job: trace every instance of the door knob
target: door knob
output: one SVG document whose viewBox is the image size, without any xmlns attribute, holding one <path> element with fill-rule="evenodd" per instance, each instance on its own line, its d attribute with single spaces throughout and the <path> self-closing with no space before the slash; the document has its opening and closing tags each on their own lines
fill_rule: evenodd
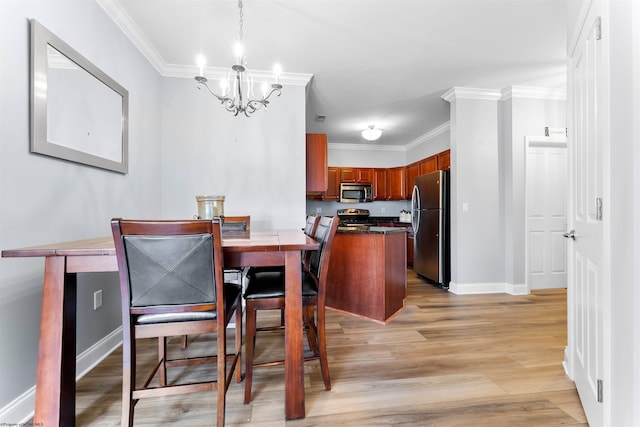
<svg viewBox="0 0 640 427">
<path fill-rule="evenodd" d="M 563 237 L 568 238 L 570 238 L 575 241 L 575 230 L 573 229 L 568 232 L 569 233 L 565 233 L 564 232 Z"/>
</svg>

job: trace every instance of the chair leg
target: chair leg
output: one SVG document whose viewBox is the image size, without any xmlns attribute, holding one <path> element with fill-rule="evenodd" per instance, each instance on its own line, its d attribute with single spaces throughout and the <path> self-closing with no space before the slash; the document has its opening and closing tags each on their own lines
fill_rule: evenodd
<svg viewBox="0 0 640 427">
<path fill-rule="evenodd" d="M 188 345 L 188 337 L 187 335 L 183 335 L 181 338 L 181 349 L 184 350 L 185 350 Z"/>
<path fill-rule="evenodd" d="M 158 360 L 160 364 L 158 372 L 159 378 L 159 385 L 162 387 L 166 386 L 167 382 L 166 380 L 167 376 L 166 365 L 166 337 L 158 337 Z"/>
<path fill-rule="evenodd" d="M 331 385 L 328 362 L 328 358 L 326 344 L 325 316 L 325 309 L 319 305 L 318 308 L 318 324 L 317 322 L 319 345 L 321 370 L 325 386 L 325 390 L 331 390 Z"/>
<path fill-rule="evenodd" d="M 240 304 L 236 309 L 236 313 L 235 346 L 235 353 L 239 356 L 235 365 L 236 375 L 236 383 L 240 383 L 242 380 L 242 305 Z"/>
<path fill-rule="evenodd" d="M 133 390 L 135 389 L 136 367 L 135 363 L 136 357 L 136 351 L 135 342 L 125 333 L 123 340 L 123 370 L 122 393 L 122 401 L 121 426 L 133 427 L 134 407 L 135 403 L 133 400 Z"/>
<path fill-rule="evenodd" d="M 252 376 L 253 368 L 253 362 L 255 346 L 256 326 L 256 311 L 253 302 L 250 300 L 246 300 L 246 321 L 245 344 L 245 388 L 244 403 L 246 404 L 250 403 L 251 399 Z"/>
<path fill-rule="evenodd" d="M 314 306 L 305 306 L 303 309 L 303 324 L 304 324 L 308 342 L 310 348 L 313 352 L 315 356 L 319 356 L 319 352 L 317 338 L 317 330 L 314 319 Z"/>
<path fill-rule="evenodd" d="M 217 427 L 223 427 L 225 422 L 226 394 L 226 381 L 227 377 L 226 366 L 226 328 L 222 328 L 218 330 L 217 343 Z"/>
</svg>

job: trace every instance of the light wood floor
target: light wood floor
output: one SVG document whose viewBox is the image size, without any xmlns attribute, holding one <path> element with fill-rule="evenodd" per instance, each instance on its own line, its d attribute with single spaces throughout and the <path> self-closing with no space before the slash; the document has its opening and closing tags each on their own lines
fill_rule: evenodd
<svg viewBox="0 0 640 427">
<path fill-rule="evenodd" d="M 307 417 L 302 420 L 284 422 L 283 387 L 283 371 L 281 367 L 261 369 L 254 372 L 253 400 L 250 405 L 243 405 L 243 383 L 232 382 L 227 395 L 227 425 L 284 426 L 367 426 L 378 425 L 465 426 L 555 426 L 587 425 L 574 385 L 565 375 L 561 364 L 566 343 L 566 290 L 537 291 L 527 296 L 511 296 L 502 294 L 458 296 L 424 283 L 408 269 L 408 297 L 403 311 L 386 326 L 333 311 L 328 312 L 328 348 L 333 390 L 325 391 L 317 362 L 305 363 L 306 405 Z M 77 383 L 77 424 L 81 426 L 119 426 L 121 390 L 121 352 L 116 351 Z M 140 401 L 136 407 L 135 425 L 211 426 L 215 424 L 215 391 Z M 283 348 L 282 338 L 275 333 L 258 339 L 257 350 L 264 357 Z M 197 336 L 187 350 L 196 353 L 214 342 L 209 336 Z M 155 356 L 155 341 L 149 341 L 138 346 L 139 355 L 150 352 L 149 364 Z M 277 319 L 271 313 L 259 318 L 259 323 Z M 179 351 L 179 339 L 174 339 L 172 350 Z M 200 370 L 199 375 L 214 373 Z"/>
</svg>

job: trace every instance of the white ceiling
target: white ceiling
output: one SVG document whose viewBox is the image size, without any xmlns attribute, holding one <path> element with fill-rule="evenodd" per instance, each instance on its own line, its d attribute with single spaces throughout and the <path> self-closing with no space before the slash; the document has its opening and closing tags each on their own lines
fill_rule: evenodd
<svg viewBox="0 0 640 427">
<path fill-rule="evenodd" d="M 314 75 L 308 89 L 307 116 L 307 132 L 327 133 L 330 143 L 366 144 L 359 132 L 370 122 L 385 130 L 375 145 L 404 146 L 416 142 L 449 120 L 449 103 L 440 98 L 452 86 L 501 90 L 512 85 L 564 89 L 566 77 L 565 67 L 566 35 L 566 0 L 244 0 L 244 42 L 249 70 L 270 70 L 276 61 L 282 65 L 285 81 L 295 73 Z M 200 52 L 204 54 L 209 66 L 228 67 L 233 63 L 233 47 L 238 37 L 238 15 L 237 0 L 99 0 L 105 9 L 130 36 L 161 74 L 191 76 L 197 74 L 195 59 Z M 314 120 L 317 115 L 325 115 L 327 120 L 323 124 Z M 269 114 L 268 109 L 255 114 Z"/>
</svg>

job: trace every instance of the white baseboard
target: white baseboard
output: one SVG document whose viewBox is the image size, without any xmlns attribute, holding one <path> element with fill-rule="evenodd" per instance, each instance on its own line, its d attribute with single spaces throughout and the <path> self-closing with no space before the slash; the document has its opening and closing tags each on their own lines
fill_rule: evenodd
<svg viewBox="0 0 640 427">
<path fill-rule="evenodd" d="M 79 355 L 76 357 L 76 381 L 83 377 L 117 348 L 122 344 L 122 327 L 115 330 Z M 30 421 L 34 415 L 35 399 L 35 385 L 4 407 L 0 409 L 0 422 L 8 424 L 24 425 Z"/>
<path fill-rule="evenodd" d="M 527 295 L 529 292 L 525 284 L 512 284 L 504 282 L 465 283 L 456 283 L 452 281 L 449 285 L 449 291 L 455 294 L 460 295 L 482 294 L 499 293 L 504 293 L 512 295 Z"/>
</svg>

